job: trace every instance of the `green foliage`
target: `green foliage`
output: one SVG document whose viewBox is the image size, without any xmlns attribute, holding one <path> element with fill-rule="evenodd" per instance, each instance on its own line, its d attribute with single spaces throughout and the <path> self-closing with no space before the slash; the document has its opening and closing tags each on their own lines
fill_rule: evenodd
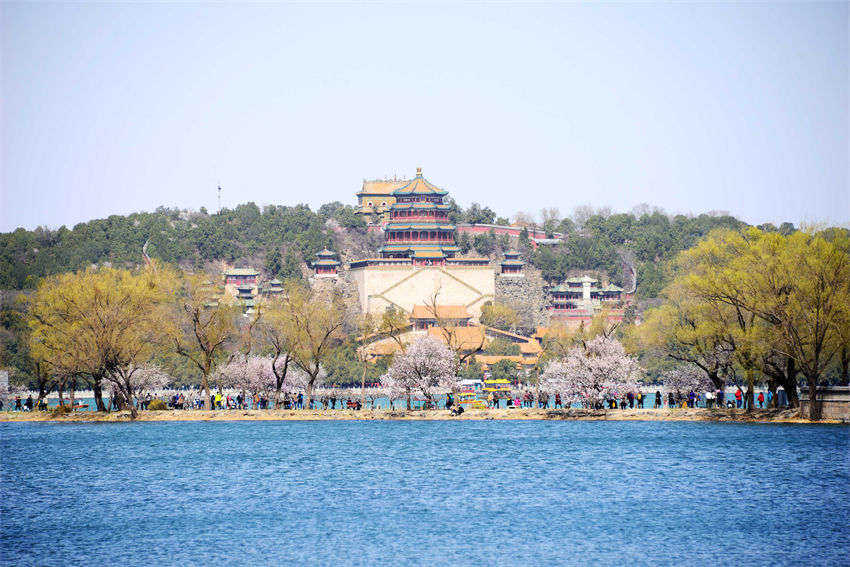
<svg viewBox="0 0 850 567">
<path fill-rule="evenodd" d="M 456 240 L 457 244 L 462 254 L 468 253 L 472 247 L 471 239 L 467 233 L 458 233 Z"/>
<path fill-rule="evenodd" d="M 521 351 L 519 345 L 501 337 L 493 340 L 486 346 L 483 352 L 489 355 L 503 355 L 501 356 L 510 355 L 520 355 Z"/>
<path fill-rule="evenodd" d="M 342 385 L 360 385 L 362 379 L 364 364 L 357 354 L 357 343 L 352 340 L 347 340 L 332 350 L 327 360 L 323 366 L 327 373 L 327 382 Z M 386 371 L 386 361 L 378 360 L 375 364 L 369 363 L 367 367 L 366 382 L 376 382 L 380 376 Z"/>
<path fill-rule="evenodd" d="M 220 260 L 236 262 L 284 248 L 289 252 L 280 261 L 283 276 L 294 273 L 289 255 L 297 262 L 299 258 L 312 258 L 321 248 L 332 247 L 333 241 L 324 223 L 328 217 L 311 211 L 307 205 L 258 207 L 253 203 L 246 203 L 214 215 L 160 207 L 155 212 L 135 213 L 125 216 L 116 215 L 79 224 L 70 229 L 64 226 L 56 230 L 40 228 L 30 231 L 20 228 L 13 232 L 0 234 L 0 288 L 21 289 L 35 286 L 37 280 L 47 275 L 79 269 L 88 265 L 109 262 L 116 266 L 131 266 L 142 263 L 142 246 L 149 239 L 148 255 L 166 262 L 199 267 L 209 261 Z M 324 205 L 323 212 L 331 215 L 344 227 L 357 229 L 364 226 L 362 220 L 354 218 L 352 206 Z"/>
<path fill-rule="evenodd" d="M 638 217 L 632 214 L 591 215 L 583 222 L 581 231 L 576 233 L 574 222 L 564 218 L 560 223 L 560 231 L 566 233 L 565 242 L 563 246 L 538 248 L 530 257 L 531 263 L 542 271 L 543 278 L 555 284 L 566 278 L 571 271 L 587 270 L 606 274 L 614 284 L 624 285 L 622 261 L 620 251 L 630 251 L 635 257 L 639 297 L 656 297 L 668 280 L 664 270 L 665 263 L 681 251 L 690 247 L 715 228 L 739 229 L 746 224 L 730 216 L 712 216 L 704 214 L 696 217 L 678 215 L 671 217 L 657 210 Z M 793 225 L 783 223 L 784 230 L 793 230 Z"/>
<path fill-rule="evenodd" d="M 499 379 L 514 380 L 517 378 L 519 371 L 518 365 L 512 361 L 504 359 L 490 366 L 490 377 L 493 379 Z"/>
<path fill-rule="evenodd" d="M 493 253 L 497 245 L 497 241 L 493 230 L 491 230 L 484 234 L 479 234 L 474 237 L 473 244 L 476 251 L 483 256 L 488 256 Z"/>
<path fill-rule="evenodd" d="M 287 252 L 284 257 L 278 249 L 273 249 L 267 255 L 265 265 L 265 270 L 268 275 L 273 278 L 278 278 L 282 280 L 300 280 L 302 276 L 300 260 L 291 252 Z"/>
<path fill-rule="evenodd" d="M 160 411 L 168 409 L 167 403 L 161 399 L 155 398 L 148 403 L 147 409 L 153 411 Z"/>
<path fill-rule="evenodd" d="M 463 365 L 459 373 L 460 379 L 468 380 L 483 379 L 483 371 L 480 364 L 473 358 L 468 364 Z"/>
<path fill-rule="evenodd" d="M 483 207 L 477 203 L 473 203 L 464 213 L 463 218 L 466 223 L 475 224 L 494 224 L 496 217 L 496 215 L 494 211 L 488 207 Z"/>
</svg>

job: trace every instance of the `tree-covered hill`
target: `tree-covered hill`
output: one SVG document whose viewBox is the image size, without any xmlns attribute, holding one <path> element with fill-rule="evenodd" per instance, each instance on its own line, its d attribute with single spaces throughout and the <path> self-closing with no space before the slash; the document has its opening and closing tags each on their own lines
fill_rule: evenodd
<svg viewBox="0 0 850 567">
<path fill-rule="evenodd" d="M 551 282 L 558 282 L 573 270 L 594 270 L 607 274 L 612 281 L 619 284 L 632 282 L 623 282 L 623 264 L 625 258 L 634 266 L 638 282 L 638 293 L 641 298 L 655 297 L 664 285 L 664 264 L 679 252 L 692 246 L 701 238 L 716 228 L 739 229 L 747 224 L 729 215 L 669 216 L 657 211 L 638 215 L 630 213 L 618 214 L 595 214 L 586 219 L 579 230 L 568 222 L 561 222 L 559 228 L 565 233 L 564 244 L 556 247 L 541 247 L 531 255 L 532 263 L 541 269 L 544 278 Z M 789 233 L 796 229 L 789 222 L 778 228 L 768 224 L 759 228 Z"/>
<path fill-rule="evenodd" d="M 313 260 L 317 251 L 328 246 L 348 258 L 367 253 L 378 245 L 375 237 L 367 235 L 364 222 L 355 215 L 353 207 L 337 202 L 322 205 L 316 212 L 305 205 L 259 207 L 251 202 L 210 215 L 204 208 L 197 212 L 160 208 L 155 211 L 112 216 L 54 230 L 41 228 L 0 234 L 0 289 L 31 289 L 40 277 L 96 264 L 133 265 L 142 262 L 142 246 L 149 240 L 148 255 L 183 267 L 200 268 L 214 261 L 263 269 L 268 276 L 298 276 L 302 262 Z M 563 218 L 553 208 L 542 211 L 540 224 L 524 212 L 516 215 L 516 221 L 541 226 L 551 233 L 564 233 L 563 245 L 534 248 L 526 237 L 517 242 L 491 234 L 459 235 L 458 243 L 464 252 L 498 258 L 502 251 L 519 246 L 530 263 L 540 269 L 546 281 L 554 283 L 579 270 L 591 270 L 608 276 L 613 282 L 624 283 L 622 259 L 627 258 L 636 268 L 641 297 L 654 297 L 663 285 L 663 265 L 678 252 L 689 247 L 713 229 L 720 227 L 738 228 L 746 224 L 730 215 L 669 216 L 658 210 L 618 214 L 585 208 Z M 454 222 L 481 223 L 507 223 L 488 207 L 474 203 L 466 210 L 453 203 L 451 215 Z M 795 229 L 789 222 L 777 228 L 766 224 L 762 228 L 788 233 Z"/>
<path fill-rule="evenodd" d="M 259 207 L 252 202 L 211 215 L 205 211 L 191 212 L 161 208 L 153 212 L 135 213 L 125 216 L 116 215 L 79 224 L 70 229 L 63 226 L 57 230 L 38 229 L 30 231 L 22 229 L 0 235 L 0 288 L 18 289 L 33 286 L 37 279 L 46 275 L 80 268 L 90 264 L 109 262 L 117 265 L 136 264 L 142 261 L 142 247 L 149 239 L 148 254 L 161 260 L 186 266 L 201 267 L 207 262 L 221 260 L 232 263 L 264 261 L 268 253 L 277 251 L 298 259 L 313 259 L 314 252 L 334 245 L 325 221 L 333 215 L 343 227 L 363 228 L 363 223 L 353 215 L 352 207 L 328 205 L 313 213 L 307 205 Z"/>
</svg>

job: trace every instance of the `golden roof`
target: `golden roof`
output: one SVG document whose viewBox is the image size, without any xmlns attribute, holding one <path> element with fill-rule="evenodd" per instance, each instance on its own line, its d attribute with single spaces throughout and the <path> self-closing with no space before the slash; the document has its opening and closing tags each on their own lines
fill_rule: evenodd
<svg viewBox="0 0 850 567">
<path fill-rule="evenodd" d="M 542 353 L 542 348 L 537 341 L 532 340 L 532 341 L 520 343 L 520 352 L 525 355 L 529 354 L 534 355 Z"/>
<path fill-rule="evenodd" d="M 358 195 L 380 195 L 391 196 L 394 191 L 410 183 L 410 180 L 364 180 L 362 188 Z"/>
<path fill-rule="evenodd" d="M 446 256 L 440 251 L 415 250 L 414 253 L 414 258 L 443 258 Z"/>
<path fill-rule="evenodd" d="M 438 305 L 436 308 L 437 317 L 434 316 L 434 310 L 432 307 L 423 305 L 415 305 L 410 316 L 411 319 L 469 319 L 471 316 L 463 305 Z"/>
<path fill-rule="evenodd" d="M 475 359 L 478 363 L 487 366 L 498 363 L 502 360 L 508 360 L 522 365 L 525 361 L 522 356 L 516 355 L 492 355 L 476 354 Z"/>
<path fill-rule="evenodd" d="M 393 195 L 446 195 L 448 192 L 437 187 L 432 184 L 423 177 L 421 168 L 417 168 L 417 173 L 414 179 L 405 185 L 393 191 Z"/>
<path fill-rule="evenodd" d="M 468 326 L 466 327 L 453 327 L 447 328 L 452 344 L 449 346 L 465 351 L 476 350 L 483 347 L 484 341 L 484 328 L 480 326 Z M 439 327 L 430 327 L 427 334 L 447 344 L 447 336 L 443 329 Z"/>
<path fill-rule="evenodd" d="M 388 339 L 375 342 L 363 347 L 368 354 L 375 356 L 388 356 L 394 354 L 400 350 L 398 343 L 392 339 Z"/>
</svg>

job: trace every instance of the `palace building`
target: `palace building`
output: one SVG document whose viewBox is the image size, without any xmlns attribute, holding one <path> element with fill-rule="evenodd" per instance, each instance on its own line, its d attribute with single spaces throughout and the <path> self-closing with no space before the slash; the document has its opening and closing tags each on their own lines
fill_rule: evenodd
<svg viewBox="0 0 850 567">
<path fill-rule="evenodd" d="M 514 251 L 509 251 L 504 253 L 504 259 L 501 263 L 501 275 L 509 277 L 523 277 L 524 275 L 522 271 L 525 263 L 519 259 L 519 253 Z"/>
<path fill-rule="evenodd" d="M 354 214 L 361 215 L 368 224 L 383 224 L 388 221 L 390 216 L 389 212 L 396 199 L 392 192 L 410 183 L 411 180 L 385 179 L 383 180 L 364 180 L 361 190 L 357 193 L 358 207 Z"/>
<path fill-rule="evenodd" d="M 416 176 L 412 181 L 393 191 L 394 202 L 389 209 L 389 220 L 384 229 L 385 243 L 380 252 L 383 258 L 411 258 L 414 264 L 442 264 L 445 259 L 453 257 L 459 250 L 455 240 L 455 227 L 448 219 L 449 205 L 442 203 L 447 191 L 438 188 L 424 178 L 421 168 L 417 168 Z"/>
<path fill-rule="evenodd" d="M 336 254 L 330 250 L 324 249 L 316 254 L 318 259 L 311 264 L 315 272 L 316 277 L 334 278 L 337 277 L 340 262 L 336 260 Z"/>
<path fill-rule="evenodd" d="M 488 258 L 457 258 L 460 250 L 456 243 L 456 228 L 448 218 L 449 205 L 443 202 L 448 193 L 424 178 L 421 168 L 417 168 L 416 176 L 412 180 L 404 182 L 394 181 L 385 183 L 399 184 L 389 193 L 390 184 L 385 186 L 387 199 L 378 201 L 388 203 L 384 228 L 384 241 L 379 251 L 380 257 L 351 262 L 349 272 L 357 286 L 362 311 L 369 313 L 382 313 L 387 307 L 394 306 L 408 314 L 412 313 L 414 306 L 432 303 L 436 294 L 439 304 L 462 306 L 473 317 L 479 317 L 482 304 L 495 297 L 495 273 Z M 369 191 L 377 191 L 371 185 Z M 373 196 L 379 193 L 374 192 L 367 195 Z"/>
</svg>

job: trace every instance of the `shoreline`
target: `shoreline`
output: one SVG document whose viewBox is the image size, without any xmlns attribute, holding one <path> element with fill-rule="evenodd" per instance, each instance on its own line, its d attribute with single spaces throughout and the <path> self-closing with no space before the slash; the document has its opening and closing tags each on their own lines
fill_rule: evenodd
<svg viewBox="0 0 850 567">
<path fill-rule="evenodd" d="M 445 410 L 399 410 L 379 409 L 358 411 L 354 410 L 181 410 L 139 411 L 136 419 L 132 420 L 128 411 L 104 413 L 80 411 L 64 415 L 55 415 L 51 412 L 20 412 L 0 411 L 0 422 L 99 422 L 110 423 L 147 422 L 212 421 L 391 421 L 471 421 L 504 420 L 589 421 L 663 421 L 806 424 L 850 424 L 847 420 L 833 419 L 811 420 L 799 417 L 798 410 L 754 410 L 749 413 L 741 409 L 719 409 L 693 408 L 657 409 L 595 410 L 573 408 L 561 410 L 533 408 L 489 409 L 468 410 L 458 417 Z"/>
</svg>

